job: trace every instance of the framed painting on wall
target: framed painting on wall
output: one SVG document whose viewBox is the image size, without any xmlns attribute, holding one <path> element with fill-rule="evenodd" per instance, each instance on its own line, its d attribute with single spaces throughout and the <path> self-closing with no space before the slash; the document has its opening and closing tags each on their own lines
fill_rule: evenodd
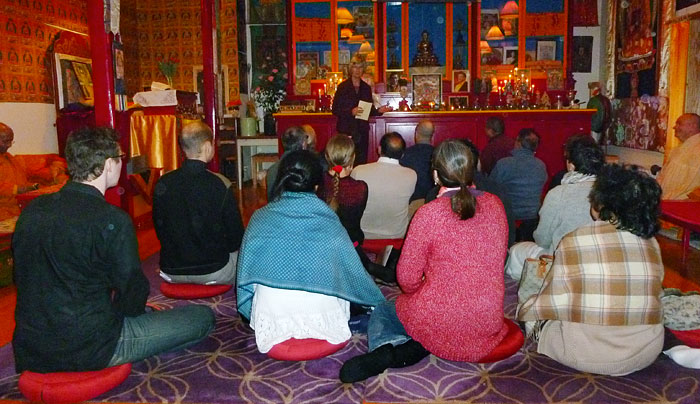
<svg viewBox="0 0 700 404">
<path fill-rule="evenodd" d="M 450 96 L 449 99 L 449 104 L 450 110 L 465 110 L 469 108 L 469 96 Z"/>
<path fill-rule="evenodd" d="M 452 75 L 452 92 L 470 92 L 470 72 L 467 70 L 453 70 Z"/>
<path fill-rule="evenodd" d="M 416 75 L 412 75 L 413 103 L 417 105 L 419 104 L 423 105 L 432 103 L 440 105 L 442 97 L 442 74 L 418 74 Z"/>
<path fill-rule="evenodd" d="M 90 59 L 65 54 L 55 53 L 56 78 L 58 91 L 58 108 L 61 109 L 71 104 L 79 103 L 82 104 L 88 104 L 94 102 L 93 89 L 91 74 L 92 68 Z"/>
<path fill-rule="evenodd" d="M 484 40 L 486 39 L 486 35 L 493 26 L 499 26 L 499 21 L 500 21 L 498 9 L 481 9 L 481 39 Z"/>
<path fill-rule="evenodd" d="M 303 78 L 309 80 L 316 79 L 318 75 L 319 57 L 318 52 L 298 52 L 297 57 L 297 69 L 296 73 L 297 79 Z"/>
<path fill-rule="evenodd" d="M 503 60 L 503 64 L 510 65 L 516 65 L 517 67 L 518 61 L 518 46 L 506 46 L 508 47 L 504 47 Z"/>
<path fill-rule="evenodd" d="M 556 41 L 552 41 L 546 40 L 548 41 L 537 41 L 537 61 L 546 60 L 556 60 Z"/>
</svg>

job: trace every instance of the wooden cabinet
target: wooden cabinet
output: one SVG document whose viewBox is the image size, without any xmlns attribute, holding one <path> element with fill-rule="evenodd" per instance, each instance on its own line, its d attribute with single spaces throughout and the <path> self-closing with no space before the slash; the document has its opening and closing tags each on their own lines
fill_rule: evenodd
<svg viewBox="0 0 700 404">
<path fill-rule="evenodd" d="M 368 154 L 368 161 L 374 161 L 378 158 L 377 151 L 381 137 L 386 133 L 394 131 L 399 133 L 409 146 L 414 144 L 415 127 L 422 119 L 430 119 L 435 125 L 434 145 L 448 138 L 468 138 L 481 150 L 486 146 L 488 140 L 485 134 L 485 123 L 489 117 L 498 116 L 504 119 L 506 128 L 505 135 L 515 138 L 521 128 L 534 128 L 542 137 L 536 155 L 545 162 L 550 176 L 565 168 L 563 144 L 570 136 L 580 133 L 590 133 L 590 117 L 597 111 L 590 109 L 585 110 L 505 111 L 455 111 L 433 112 L 394 112 L 370 118 L 370 128 Z M 290 126 L 305 124 L 310 124 L 317 133 L 317 150 L 323 150 L 329 138 L 336 133 L 336 117 L 329 113 L 317 114 L 276 114 L 278 137 Z"/>
</svg>

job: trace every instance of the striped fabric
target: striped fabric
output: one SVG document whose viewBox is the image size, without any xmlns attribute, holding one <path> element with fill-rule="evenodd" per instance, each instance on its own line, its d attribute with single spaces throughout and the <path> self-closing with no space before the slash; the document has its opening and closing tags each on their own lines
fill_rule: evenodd
<svg viewBox="0 0 700 404">
<path fill-rule="evenodd" d="M 644 239 L 626 231 L 620 231 L 608 222 L 597 221 L 567 234 L 561 241 L 556 251 L 553 267 L 545 279 L 540 293 L 529 298 L 518 310 L 518 319 L 524 321 L 548 319 L 600 325 L 630 325 L 657 324 L 663 322 L 663 312 L 661 300 L 664 269 L 658 244 L 654 238 Z"/>
</svg>

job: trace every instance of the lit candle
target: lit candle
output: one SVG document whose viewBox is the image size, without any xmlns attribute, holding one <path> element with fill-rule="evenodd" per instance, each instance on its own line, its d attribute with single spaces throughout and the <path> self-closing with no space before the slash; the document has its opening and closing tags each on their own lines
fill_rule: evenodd
<svg viewBox="0 0 700 404">
<path fill-rule="evenodd" d="M 515 67 L 515 71 L 517 74 L 518 68 L 518 67 Z"/>
</svg>

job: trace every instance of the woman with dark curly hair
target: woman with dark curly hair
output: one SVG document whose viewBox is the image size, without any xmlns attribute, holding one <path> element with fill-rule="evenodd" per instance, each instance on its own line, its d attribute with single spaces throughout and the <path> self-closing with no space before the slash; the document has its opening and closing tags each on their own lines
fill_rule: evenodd
<svg viewBox="0 0 700 404">
<path fill-rule="evenodd" d="M 664 268 L 658 243 L 653 237 L 659 228 L 658 220 L 661 190 L 655 180 L 635 167 L 612 165 L 601 169 L 590 194 L 591 215 L 596 222 L 579 228 L 563 237 L 556 251 L 553 266 L 546 276 L 539 294 L 532 296 L 519 307 L 518 319 L 524 321 L 536 321 L 534 329 L 538 331 L 538 351 L 566 365 L 581 371 L 615 376 L 628 374 L 650 365 L 661 352 L 664 340 L 663 312 L 661 300 Z"/>
</svg>

